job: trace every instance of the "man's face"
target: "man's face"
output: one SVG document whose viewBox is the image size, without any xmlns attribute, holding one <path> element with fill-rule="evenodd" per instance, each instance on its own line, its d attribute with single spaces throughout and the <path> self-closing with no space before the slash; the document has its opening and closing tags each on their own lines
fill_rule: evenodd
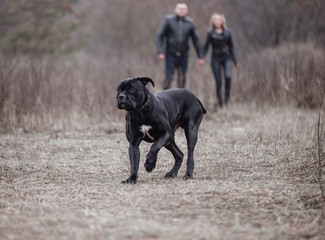
<svg viewBox="0 0 325 240">
<path fill-rule="evenodd" d="M 180 17 L 184 17 L 186 16 L 188 12 L 188 8 L 186 4 L 177 4 L 175 8 L 175 12 L 177 16 L 178 15 Z"/>
</svg>

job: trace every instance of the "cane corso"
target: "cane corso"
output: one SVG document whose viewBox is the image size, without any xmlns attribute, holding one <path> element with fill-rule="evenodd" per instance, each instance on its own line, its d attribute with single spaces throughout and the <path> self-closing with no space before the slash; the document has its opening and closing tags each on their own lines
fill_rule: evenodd
<svg viewBox="0 0 325 240">
<path fill-rule="evenodd" d="M 184 128 L 187 141 L 188 153 L 186 174 L 183 179 L 189 179 L 193 178 L 194 163 L 193 154 L 198 136 L 198 131 L 202 118 L 206 111 L 199 99 L 191 92 L 185 89 L 170 89 L 159 92 L 155 94 L 151 93 L 146 86 L 149 81 L 154 87 L 154 80 L 144 77 L 123 79 L 117 87 L 117 108 L 127 110 L 126 119 L 126 136 L 129 143 L 129 155 L 131 167 L 130 170 L 130 177 L 121 183 L 136 183 L 138 176 L 139 161 L 140 157 L 139 145 L 142 140 L 153 143 L 148 154 L 144 165 L 147 172 L 151 172 L 155 167 L 159 150 L 163 147 L 167 148 L 171 152 L 175 159 L 175 163 L 171 170 L 164 176 L 167 178 L 175 178 L 183 161 L 183 154 L 176 144 L 174 138 L 174 133 L 178 127 Z"/>
</svg>

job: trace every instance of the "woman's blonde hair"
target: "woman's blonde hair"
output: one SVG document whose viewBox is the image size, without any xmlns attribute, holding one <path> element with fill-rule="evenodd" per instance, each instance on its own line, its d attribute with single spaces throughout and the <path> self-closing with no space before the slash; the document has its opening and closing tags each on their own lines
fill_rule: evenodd
<svg viewBox="0 0 325 240">
<path fill-rule="evenodd" d="M 220 17 L 222 21 L 222 28 L 225 29 L 226 27 L 226 20 L 224 14 L 214 13 L 211 15 L 210 22 L 210 26 L 213 30 L 215 28 L 214 25 L 213 21 L 215 17 Z"/>
</svg>

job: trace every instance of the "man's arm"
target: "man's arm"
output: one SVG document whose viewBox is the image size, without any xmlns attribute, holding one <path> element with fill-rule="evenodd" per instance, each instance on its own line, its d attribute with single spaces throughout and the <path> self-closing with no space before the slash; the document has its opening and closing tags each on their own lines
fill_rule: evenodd
<svg viewBox="0 0 325 240">
<path fill-rule="evenodd" d="M 166 38 L 167 28 L 167 20 L 166 17 L 160 25 L 157 32 L 157 41 L 156 39 L 157 47 L 157 52 L 159 55 L 164 53 L 163 44 L 165 36 Z"/>
<path fill-rule="evenodd" d="M 193 22 L 193 29 L 192 27 L 191 35 L 190 35 L 192 39 L 198 58 L 201 59 L 203 58 L 203 53 L 201 45 L 197 31 L 195 26 Z"/>
</svg>

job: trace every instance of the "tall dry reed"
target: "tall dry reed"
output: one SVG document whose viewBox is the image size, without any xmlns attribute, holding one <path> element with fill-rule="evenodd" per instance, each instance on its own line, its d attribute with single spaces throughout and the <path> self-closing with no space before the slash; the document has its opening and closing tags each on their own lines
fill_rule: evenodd
<svg viewBox="0 0 325 240">
<path fill-rule="evenodd" d="M 155 80 L 156 86 L 152 91 L 159 91 L 164 77 L 164 63 L 156 60 L 154 52 L 150 57 L 144 57 L 139 53 L 120 56 L 113 53 L 111 57 L 104 59 L 93 58 L 84 54 L 55 59 L 48 56 L 38 57 L 19 56 L 11 58 L 0 56 L 0 130 L 5 131 L 16 127 L 37 128 L 44 125 L 50 127 L 62 118 L 89 119 L 95 118 L 102 119 L 120 119 L 124 114 L 116 110 L 115 95 L 115 89 L 120 80 L 128 77 L 147 76 Z M 233 71 L 233 80 L 232 99 L 233 103 L 237 101 L 257 102 L 263 104 L 285 104 L 293 101 L 299 106 L 315 107 L 319 101 L 320 91 L 325 84 L 315 78 L 316 74 L 323 71 L 324 57 L 324 51 L 311 45 L 297 44 L 289 44 L 273 49 L 267 49 L 263 51 L 239 60 L 239 68 Z M 215 84 L 208 59 L 206 64 L 202 69 L 196 65 L 196 58 L 193 53 L 190 57 L 188 74 L 187 87 L 197 95 L 208 109 L 215 103 Z"/>
<path fill-rule="evenodd" d="M 321 89 L 325 86 L 325 82 L 318 79 L 317 74 L 324 72 L 324 67 L 325 59 L 323 49 L 314 46 L 310 44 L 291 44 L 282 45 L 276 48 L 272 48 L 266 49 L 259 53 L 248 56 L 240 61 L 240 70 L 235 72 L 234 83 L 234 91 L 235 95 L 238 100 L 251 101 L 253 100 L 262 103 L 271 103 L 278 104 L 290 102 L 294 102 L 298 106 L 315 108 L 320 100 Z"/>
</svg>

